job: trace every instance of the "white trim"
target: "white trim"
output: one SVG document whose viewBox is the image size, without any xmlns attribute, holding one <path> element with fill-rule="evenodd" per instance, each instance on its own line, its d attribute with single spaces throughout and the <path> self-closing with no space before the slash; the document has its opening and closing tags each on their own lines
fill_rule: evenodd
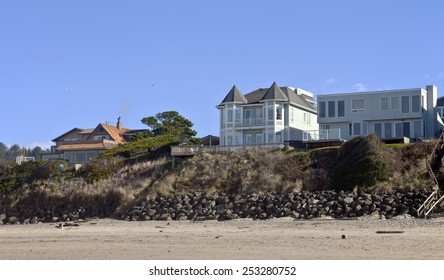
<svg viewBox="0 0 444 280">
<path fill-rule="evenodd" d="M 388 90 L 375 91 L 359 92 L 340 93 L 330 94 L 317 94 L 318 99 L 319 101 L 319 97 L 327 97 L 331 96 L 334 97 L 339 96 L 358 95 L 372 94 L 391 93 L 402 93 L 410 91 L 415 91 L 420 90 L 424 93 L 427 93 L 427 91 L 421 88 L 412 88 L 410 89 Z"/>
</svg>

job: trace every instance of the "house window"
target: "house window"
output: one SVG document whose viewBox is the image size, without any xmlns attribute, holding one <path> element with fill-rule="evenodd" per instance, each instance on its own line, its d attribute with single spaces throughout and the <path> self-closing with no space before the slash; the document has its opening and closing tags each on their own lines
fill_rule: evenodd
<svg viewBox="0 0 444 280">
<path fill-rule="evenodd" d="M 399 109 L 399 100 L 398 96 L 395 96 L 391 97 L 391 108 L 392 110 L 396 110 Z"/>
<path fill-rule="evenodd" d="M 235 120 L 236 122 L 240 122 L 241 118 L 241 114 L 242 110 L 243 109 L 237 108 L 235 110 Z"/>
<path fill-rule="evenodd" d="M 412 96 L 412 111 L 413 113 L 417 113 L 420 112 L 420 96 L 418 95 L 414 95 L 416 96 Z"/>
<path fill-rule="evenodd" d="M 385 129 L 384 130 L 385 134 L 385 138 L 388 139 L 388 138 L 392 138 L 392 123 L 385 123 L 384 125 Z"/>
<path fill-rule="evenodd" d="M 382 97 L 381 100 L 381 105 L 380 103 L 381 107 L 380 105 L 381 110 L 388 110 L 389 108 L 389 98 L 387 97 Z"/>
<path fill-rule="evenodd" d="M 402 137 L 403 136 L 402 133 L 402 123 L 395 123 L 395 137 L 398 138 Z"/>
<path fill-rule="evenodd" d="M 352 136 L 353 135 L 352 128 L 352 123 L 349 123 L 349 136 Z"/>
<path fill-rule="evenodd" d="M 96 135 L 95 137 L 94 135 L 94 140 L 108 140 L 111 138 L 107 135 Z"/>
<path fill-rule="evenodd" d="M 325 109 L 326 110 L 325 102 L 319 102 L 319 117 L 322 118 L 326 117 Z"/>
<path fill-rule="evenodd" d="M 276 141 L 277 143 L 281 143 L 282 141 L 282 132 L 277 132 L 276 135 Z"/>
<path fill-rule="evenodd" d="M 256 133 L 256 144 L 262 144 L 263 142 L 262 138 L 262 134 L 258 133 L 257 135 Z"/>
<path fill-rule="evenodd" d="M 274 137 L 273 133 L 268 133 L 268 143 L 273 143 L 274 139 L 273 141 L 273 135 Z"/>
<path fill-rule="evenodd" d="M 364 99 L 355 99 L 351 101 L 352 105 L 352 112 L 360 112 L 364 111 L 365 105 Z"/>
<path fill-rule="evenodd" d="M 227 122 L 231 123 L 232 121 L 233 123 L 233 111 L 232 109 L 228 109 L 227 112 Z"/>
<path fill-rule="evenodd" d="M 273 117 L 274 114 L 273 109 L 274 108 L 270 107 L 268 109 L 268 120 L 273 120 L 274 118 L 273 119 L 274 115 Z"/>
<path fill-rule="evenodd" d="M 232 145 L 233 143 L 233 138 L 230 134 L 230 136 L 227 136 L 227 143 L 228 145 Z"/>
<path fill-rule="evenodd" d="M 320 130 L 326 130 L 330 129 L 330 125 L 328 124 L 321 124 L 320 126 Z"/>
<path fill-rule="evenodd" d="M 353 129 L 354 135 L 361 135 L 361 123 L 353 123 Z"/>
<path fill-rule="evenodd" d="M 240 136 L 239 135 L 235 135 L 235 143 L 236 145 L 240 145 L 241 144 L 240 140 Z"/>
<path fill-rule="evenodd" d="M 381 139 L 382 137 L 382 124 L 380 123 L 375 123 L 374 126 L 374 132 L 378 137 L 379 138 Z"/>
<path fill-rule="evenodd" d="M 401 103 L 402 108 L 401 106 L 402 113 L 409 113 L 409 111 L 410 103 L 409 96 L 402 96 L 401 101 L 402 105 Z"/>
<path fill-rule="evenodd" d="M 338 103 L 338 117 L 344 117 L 345 115 L 345 101 L 343 100 L 339 100 Z"/>
<path fill-rule="evenodd" d="M 335 101 L 328 101 L 328 117 L 335 117 Z"/>
<path fill-rule="evenodd" d="M 76 162 L 86 162 L 86 153 L 82 152 L 78 152 L 77 154 L 76 152 Z"/>
<path fill-rule="evenodd" d="M 282 120 L 282 108 L 277 108 L 276 111 L 276 119 L 278 120 Z"/>
<path fill-rule="evenodd" d="M 421 138 L 423 137 L 422 128 L 422 122 L 420 121 L 415 121 L 413 122 L 414 128 L 414 137 L 417 138 Z"/>
</svg>

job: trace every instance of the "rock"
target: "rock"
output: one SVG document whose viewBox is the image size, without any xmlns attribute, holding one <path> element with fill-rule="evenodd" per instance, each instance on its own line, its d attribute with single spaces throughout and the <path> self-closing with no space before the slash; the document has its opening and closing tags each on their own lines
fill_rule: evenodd
<svg viewBox="0 0 444 280">
<path fill-rule="evenodd" d="M 349 204 L 351 204 L 353 202 L 353 198 L 351 197 L 348 197 L 344 198 L 344 203 Z"/>
<path fill-rule="evenodd" d="M 2 222 L 6 220 L 6 215 L 2 213 L 0 215 L 0 222 Z"/>
<path fill-rule="evenodd" d="M 393 209 L 391 206 L 383 204 L 383 205 L 380 206 L 381 211 L 389 212 L 390 211 Z"/>
<path fill-rule="evenodd" d="M 159 220 L 165 221 L 169 221 L 172 220 L 170 213 L 164 213 L 160 215 Z"/>
<path fill-rule="evenodd" d="M 340 237 L 343 239 L 346 239 L 346 236 L 344 234 Z"/>
<path fill-rule="evenodd" d="M 11 224 L 15 224 L 19 222 L 17 217 L 13 216 L 11 216 L 10 218 L 9 216 L 8 223 Z"/>
</svg>

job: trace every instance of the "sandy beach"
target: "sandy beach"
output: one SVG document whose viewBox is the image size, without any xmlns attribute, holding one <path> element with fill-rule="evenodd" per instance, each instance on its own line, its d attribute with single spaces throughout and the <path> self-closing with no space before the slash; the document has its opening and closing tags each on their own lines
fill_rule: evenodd
<svg viewBox="0 0 444 280">
<path fill-rule="evenodd" d="M 62 228 L 57 228 L 59 224 L 9 225 L 0 226 L 0 259 L 177 259 L 315 259 L 336 259 L 340 260 L 359 259 L 444 259 L 444 217 L 426 220 L 408 219 L 377 220 L 369 218 L 354 220 L 332 220 L 328 219 L 296 220 L 289 218 L 282 218 L 262 221 L 243 219 L 222 222 L 212 221 L 197 222 L 185 221 L 156 221 L 130 222 L 106 219 L 73 222 Z"/>
</svg>

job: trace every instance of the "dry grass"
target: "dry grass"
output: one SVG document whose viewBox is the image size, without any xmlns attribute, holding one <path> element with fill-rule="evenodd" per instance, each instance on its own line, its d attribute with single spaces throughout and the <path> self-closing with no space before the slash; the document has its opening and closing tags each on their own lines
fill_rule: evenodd
<svg viewBox="0 0 444 280">
<path fill-rule="evenodd" d="M 250 150 L 220 154 L 202 154 L 185 160 L 172 171 L 166 158 L 124 166 L 107 179 L 90 183 L 86 179 L 58 177 L 50 180 L 38 181 L 23 186 L 11 196 L 0 199 L 0 206 L 19 209 L 35 209 L 40 207 L 73 209 L 81 207 L 89 207 L 97 210 L 99 214 L 107 215 L 123 213 L 129 208 L 150 196 L 166 196 L 173 193 L 203 192 L 208 193 L 218 192 L 222 193 L 269 192 L 289 192 L 305 190 L 312 191 L 330 189 L 330 171 L 337 156 L 337 149 L 326 149 L 314 151 L 286 153 L 279 151 Z M 430 153 L 434 143 L 417 143 L 403 148 L 387 148 L 386 158 L 392 174 L 387 182 L 376 184 L 374 190 L 416 189 L 426 188 L 430 186 L 425 168 L 425 156 Z"/>
</svg>

